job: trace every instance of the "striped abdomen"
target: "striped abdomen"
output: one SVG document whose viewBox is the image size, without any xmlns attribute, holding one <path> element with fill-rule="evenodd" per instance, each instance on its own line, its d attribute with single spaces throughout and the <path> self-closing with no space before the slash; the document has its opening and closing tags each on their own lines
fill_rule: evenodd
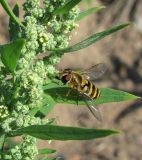
<svg viewBox="0 0 142 160">
<path fill-rule="evenodd" d="M 81 88 L 81 92 L 85 94 L 91 98 L 94 99 L 98 98 L 100 95 L 100 90 L 96 87 L 95 86 L 93 83 L 86 79 L 84 80 L 82 80 Z"/>
</svg>

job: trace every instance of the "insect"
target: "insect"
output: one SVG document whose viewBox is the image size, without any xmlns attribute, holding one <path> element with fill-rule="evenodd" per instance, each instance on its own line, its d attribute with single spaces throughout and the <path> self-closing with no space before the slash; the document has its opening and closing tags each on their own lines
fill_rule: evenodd
<svg viewBox="0 0 142 160">
<path fill-rule="evenodd" d="M 69 87 L 78 91 L 79 95 L 82 95 L 84 98 L 84 100 L 88 108 L 95 117 L 100 121 L 102 120 L 100 112 L 98 108 L 92 104 L 92 100 L 96 99 L 100 97 L 100 90 L 95 86 L 96 85 L 92 82 L 96 79 L 102 76 L 107 69 L 106 65 L 102 63 L 98 63 L 100 64 L 95 65 L 88 69 L 84 70 L 80 72 L 81 71 L 75 71 L 70 69 L 66 69 L 60 72 L 59 75 L 59 79 L 64 83 L 62 84 L 67 84 Z M 69 91 L 68 94 L 69 96 Z"/>
</svg>

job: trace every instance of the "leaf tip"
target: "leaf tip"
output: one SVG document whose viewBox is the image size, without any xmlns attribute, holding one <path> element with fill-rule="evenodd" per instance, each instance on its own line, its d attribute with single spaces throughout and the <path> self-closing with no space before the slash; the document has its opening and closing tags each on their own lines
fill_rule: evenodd
<svg viewBox="0 0 142 160">
<path fill-rule="evenodd" d="M 110 133 L 110 135 L 119 134 L 123 131 L 116 130 L 114 129 L 112 129 Z"/>
<path fill-rule="evenodd" d="M 142 97 L 137 96 L 132 94 L 130 94 L 130 99 L 133 100 L 137 100 L 142 98 Z"/>
<path fill-rule="evenodd" d="M 125 27 L 135 24 L 132 22 L 127 22 L 123 24 L 125 25 Z"/>
<path fill-rule="evenodd" d="M 18 10 L 19 6 L 18 2 L 17 1 L 14 7 L 16 7 Z"/>
<path fill-rule="evenodd" d="M 107 7 L 105 6 L 99 6 L 100 9 L 105 9 Z"/>
</svg>

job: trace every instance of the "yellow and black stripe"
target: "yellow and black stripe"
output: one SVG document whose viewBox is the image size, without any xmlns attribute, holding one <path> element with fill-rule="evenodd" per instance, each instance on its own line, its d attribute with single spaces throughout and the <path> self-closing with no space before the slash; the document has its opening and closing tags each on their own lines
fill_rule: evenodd
<svg viewBox="0 0 142 160">
<path fill-rule="evenodd" d="M 98 98 L 100 95 L 100 90 L 96 87 L 95 86 L 93 83 L 86 79 L 83 81 L 82 82 L 82 92 L 84 93 L 91 98 L 94 99 Z"/>
</svg>

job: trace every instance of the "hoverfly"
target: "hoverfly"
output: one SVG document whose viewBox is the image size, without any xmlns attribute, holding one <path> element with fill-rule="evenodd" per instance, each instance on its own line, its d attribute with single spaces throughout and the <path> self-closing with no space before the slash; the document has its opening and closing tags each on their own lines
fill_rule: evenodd
<svg viewBox="0 0 142 160">
<path fill-rule="evenodd" d="M 81 71 L 76 71 L 69 69 L 65 69 L 62 71 L 60 71 L 58 79 L 59 78 L 62 82 L 63 84 L 67 84 L 69 87 L 78 91 L 79 95 L 82 95 L 84 98 L 86 104 L 88 108 L 94 116 L 94 117 L 100 121 L 102 120 L 100 112 L 96 105 L 94 107 L 91 101 L 100 97 L 100 90 L 95 86 L 96 85 L 92 82 L 96 79 L 102 76 L 107 69 L 106 65 L 102 63 L 98 63 L 100 64 L 95 65 L 88 69 Z M 89 99 L 89 104 L 88 102 Z"/>
</svg>

